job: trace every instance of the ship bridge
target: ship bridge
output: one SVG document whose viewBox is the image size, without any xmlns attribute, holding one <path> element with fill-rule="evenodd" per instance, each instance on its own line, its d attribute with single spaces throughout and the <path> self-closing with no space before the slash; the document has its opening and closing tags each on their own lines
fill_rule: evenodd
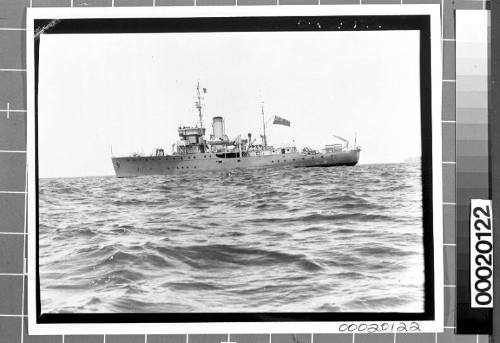
<svg viewBox="0 0 500 343">
<path fill-rule="evenodd" d="M 206 144 L 204 137 L 206 129 L 202 127 L 196 127 L 179 127 L 178 132 L 180 139 L 177 143 L 177 152 L 180 154 L 204 153 Z"/>
</svg>

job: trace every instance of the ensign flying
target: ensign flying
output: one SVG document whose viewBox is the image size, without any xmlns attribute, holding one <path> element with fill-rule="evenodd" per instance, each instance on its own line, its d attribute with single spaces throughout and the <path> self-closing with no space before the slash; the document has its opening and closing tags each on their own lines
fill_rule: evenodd
<svg viewBox="0 0 500 343">
<path fill-rule="evenodd" d="M 284 118 L 278 116 L 274 116 L 273 124 L 288 126 L 290 126 L 290 121 Z"/>
</svg>

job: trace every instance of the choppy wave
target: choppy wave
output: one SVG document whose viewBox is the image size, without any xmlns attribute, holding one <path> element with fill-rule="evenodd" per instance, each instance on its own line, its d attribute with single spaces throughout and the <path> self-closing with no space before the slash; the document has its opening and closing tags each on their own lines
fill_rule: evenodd
<svg viewBox="0 0 500 343">
<path fill-rule="evenodd" d="M 122 179 L 111 177 L 40 179 L 40 276 L 42 312 L 191 312 L 386 311 L 414 312 L 423 310 L 424 292 L 421 191 L 420 169 L 417 165 L 393 164 L 349 167 L 252 170 L 217 173 L 153 176 Z"/>
</svg>

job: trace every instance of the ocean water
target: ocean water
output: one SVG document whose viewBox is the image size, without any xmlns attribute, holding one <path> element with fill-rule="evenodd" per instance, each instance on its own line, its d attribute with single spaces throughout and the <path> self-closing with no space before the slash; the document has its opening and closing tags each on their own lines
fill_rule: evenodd
<svg viewBox="0 0 500 343">
<path fill-rule="evenodd" d="M 421 173 L 419 164 L 385 164 L 348 167 L 268 169 L 127 178 L 103 177 L 40 179 L 39 242 L 41 301 L 43 313 L 84 312 L 333 312 L 421 312 L 424 304 L 424 279 L 421 192 Z"/>
</svg>

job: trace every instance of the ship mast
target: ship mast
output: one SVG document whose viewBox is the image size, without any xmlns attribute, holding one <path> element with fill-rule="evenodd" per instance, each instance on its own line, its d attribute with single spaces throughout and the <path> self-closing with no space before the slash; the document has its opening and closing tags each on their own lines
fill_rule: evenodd
<svg viewBox="0 0 500 343">
<path fill-rule="evenodd" d="M 267 148 L 267 140 L 265 128 L 265 121 L 264 114 L 263 101 L 261 104 L 261 109 L 263 124 L 263 142 L 264 148 Z"/>
<path fill-rule="evenodd" d="M 198 80 L 196 90 L 197 88 L 197 100 L 195 104 L 199 114 L 200 127 L 203 128 L 203 124 L 202 109 L 201 98 L 200 89 L 200 85 Z"/>
</svg>

